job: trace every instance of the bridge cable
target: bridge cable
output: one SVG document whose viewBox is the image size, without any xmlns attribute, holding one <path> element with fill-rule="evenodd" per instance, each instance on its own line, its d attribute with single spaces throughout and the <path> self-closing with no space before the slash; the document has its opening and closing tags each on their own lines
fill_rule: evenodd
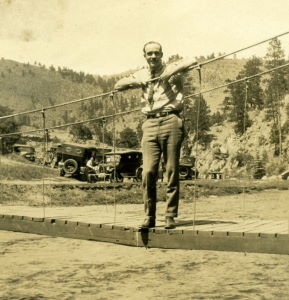
<svg viewBox="0 0 289 300">
<path fill-rule="evenodd" d="M 43 126 L 43 157 L 42 168 L 43 172 L 42 177 L 42 196 L 43 214 L 44 219 L 45 217 L 45 212 L 46 208 L 45 201 L 45 180 L 44 176 L 45 172 L 45 159 L 47 151 L 47 138 L 46 119 L 45 110 L 44 108 L 41 112 L 42 116 Z"/>
<path fill-rule="evenodd" d="M 2 168 L 2 157 L 4 149 L 4 142 L 1 136 L 0 138 L 0 171 Z M 2 196 L 4 193 L 4 185 L 2 181 L 2 173 L 0 173 L 0 192 Z"/>
<path fill-rule="evenodd" d="M 113 163 L 113 173 L 114 171 L 113 178 L 113 189 L 114 207 L 114 215 L 113 222 L 115 225 L 116 221 L 116 189 L 117 177 L 118 175 L 116 171 L 116 128 L 115 124 L 116 108 L 116 103 L 114 95 L 114 93 L 111 93 L 109 97 L 110 97 L 110 99 L 113 104 L 113 108 L 114 112 L 112 120 L 113 126 L 113 158 L 114 156 Z"/>
<path fill-rule="evenodd" d="M 190 94 L 184 97 L 184 100 L 200 94 L 200 93 L 203 94 L 211 92 L 215 90 L 216 90 L 227 87 L 234 84 L 238 83 L 264 75 L 289 66 L 289 62 L 280 66 L 252 75 L 248 77 L 244 77 L 240 79 L 231 81 L 227 83 L 220 85 L 210 89 L 205 90 Z M 98 117 L 80 121 L 62 124 L 63 125 L 58 125 L 50 127 L 47 129 L 52 130 L 57 129 L 74 125 L 92 122 L 96 120 L 100 120 L 103 118 L 113 118 L 114 115 L 117 116 L 139 111 L 142 109 L 140 108 L 139 108 L 131 110 L 117 113 Z M 31 130 L 16 132 L 5 134 L 0 134 L 0 137 L 2 137 L 21 134 L 25 134 L 38 132 L 44 130 L 42 129 L 35 129 Z M 8 116 L 2 117 L 0 117 L 2 119 L 10 117 L 11 115 Z M 20 115 L 22 113 L 20 113 L 12 115 L 14 116 Z"/>
<path fill-rule="evenodd" d="M 104 117 L 102 120 L 102 142 L 103 146 L 102 151 L 102 163 L 104 167 L 103 168 L 103 173 L 106 174 L 107 169 L 106 171 L 105 160 L 105 151 L 104 147 L 105 143 L 105 136 L 106 124 L 106 120 Z M 108 201 L 107 196 L 108 198 L 107 192 L 106 179 L 106 175 L 104 175 L 105 189 L 105 197 L 106 209 L 106 213 L 108 210 Z"/>
<path fill-rule="evenodd" d="M 213 88 L 209 89 L 199 92 L 191 94 L 188 95 L 184 97 L 184 99 L 187 98 L 199 95 L 201 93 L 203 94 L 211 92 L 228 86 L 238 83 L 258 77 L 275 71 L 289 66 L 289 63 L 287 63 L 280 66 L 276 67 L 270 69 L 253 75 L 239 79 L 231 81 L 227 83 L 217 86 Z"/>
<path fill-rule="evenodd" d="M 245 80 L 247 81 L 244 81 L 245 85 L 245 93 L 243 113 L 243 138 L 244 144 L 243 142 L 244 152 L 246 151 L 247 139 L 245 135 L 247 130 L 246 125 L 247 127 L 246 117 L 247 109 L 248 97 L 248 93 L 249 85 L 248 87 L 249 80 Z M 244 221 L 245 211 L 246 198 L 245 191 L 245 187 L 246 183 L 243 178 L 242 191 L 242 209 L 243 219 Z M 245 175 L 247 171 L 248 170 L 245 170 Z M 246 175 L 245 176 L 246 178 Z"/>
<path fill-rule="evenodd" d="M 234 51 L 227 54 L 222 55 L 216 58 L 213 58 L 206 61 L 200 63 L 201 65 L 205 65 L 216 61 L 232 55 L 236 54 L 245 50 L 247 50 L 254 47 L 262 44 L 275 39 L 282 36 L 289 34 L 289 31 L 279 34 L 275 36 L 261 41 Z M 190 67 L 189 69 L 193 68 L 194 67 Z"/>
<path fill-rule="evenodd" d="M 275 71 L 289 66 L 289 63 L 287 63 L 282 65 L 262 72 L 252 75 L 248 77 L 244 77 L 240 79 L 231 81 L 225 84 L 223 84 L 213 88 L 194 93 L 188 95 L 183 98 L 184 100 L 200 94 L 200 93 L 203 94 L 211 92 L 215 90 L 219 89 L 238 83 L 258 77 Z M 53 130 L 78 124 L 82 124 L 92 122 L 96 120 L 100 120 L 104 118 L 113 118 L 114 116 L 118 116 L 131 113 L 133 112 L 137 112 L 141 110 L 141 108 L 137 108 L 135 109 L 116 113 L 89 119 L 75 122 L 67 123 L 60 125 L 53 126 L 48 128 L 49 130 Z M 21 134 L 26 134 L 38 132 L 43 130 L 42 128 L 40 129 L 36 129 L 24 131 L 15 132 L 6 134 L 0 134 L 0 137 L 2 137 Z M 6 116 L 7 118 L 11 116 Z"/>
<path fill-rule="evenodd" d="M 277 108 L 278 110 L 277 117 L 279 136 L 279 163 L 281 162 L 283 149 L 282 144 L 282 133 L 281 118 L 282 120 L 281 111 L 281 99 L 279 89 L 279 77 L 277 72 L 277 86 L 276 84 L 277 99 L 278 103 Z"/>
<path fill-rule="evenodd" d="M 116 169 L 115 152 L 116 140 L 115 117 L 116 115 L 115 110 L 115 106 L 114 93 L 117 91 L 113 91 L 113 92 L 101 94 L 64 103 L 44 108 L 41 110 L 35 110 L 28 112 L 24 112 L 15 114 L 8 116 L 0 117 L 2 119 L 18 115 L 21 115 L 34 112 L 41 111 L 43 117 L 43 121 L 44 147 L 44 155 L 46 155 L 47 149 L 47 145 L 48 129 L 46 128 L 45 115 L 45 110 L 47 109 L 64 106 L 70 104 L 92 99 L 104 96 L 109 95 L 114 104 L 113 125 L 113 132 L 114 138 L 113 142 L 114 152 L 114 161 L 115 183 L 116 181 Z M 225 57 L 261 44 L 268 41 L 278 37 L 289 33 L 287 32 L 282 34 L 266 40 L 230 53 L 203 63 L 200 63 L 197 68 L 199 75 L 199 85 L 200 87 L 197 113 L 196 144 L 196 158 L 195 163 L 197 163 L 198 146 L 199 122 L 200 104 L 203 92 L 202 87 L 201 66 L 223 58 Z M 248 80 L 258 75 L 259 76 L 270 72 L 274 70 L 279 69 L 285 66 L 279 66 L 279 67 L 248 77 L 245 79 L 246 87 L 246 94 L 245 105 L 246 106 L 248 94 L 247 93 L 248 88 L 247 84 Z M 45 194 L 44 196 L 45 186 L 44 177 L 42 177 L 43 181 L 42 188 L 43 194 L 43 213 L 45 218 Z M 114 187 L 114 224 L 116 220 L 116 205 L 115 184 Z M 194 220 L 193 224 L 195 229 L 196 202 L 196 196 L 195 194 L 194 209 Z M 237 80 L 222 86 L 223 87 L 227 86 L 234 83 L 241 82 L 241 80 Z M 244 114 L 244 129 L 245 131 L 246 121 L 245 119 L 246 115 L 246 108 L 245 106 Z M 45 163 L 45 159 L 43 162 L 43 168 Z M 211 91 L 215 89 L 215 88 L 210 90 Z M 191 96 L 193 95 L 189 95 L 187 97 Z M 189 68 L 190 69 L 196 66 Z M 209 91 L 204 92 L 210 92 Z M 281 150 L 281 144 L 280 147 Z M 217 87 L 218 88 L 222 87 Z"/>
<path fill-rule="evenodd" d="M 66 102 L 61 103 L 54 105 L 44 107 L 39 109 L 35 109 L 33 110 L 20 112 L 5 116 L 0 116 L 0 120 L 2 119 L 9 118 L 22 115 L 40 112 L 42 112 L 42 110 L 48 110 L 61 107 L 68 105 L 77 103 L 89 100 L 92 100 L 96 98 L 99 98 L 110 95 L 112 93 L 110 92 L 105 92 L 107 93 L 103 93 L 87 97 L 73 100 Z"/>
<path fill-rule="evenodd" d="M 202 91 L 202 69 L 200 64 L 198 68 L 197 67 L 199 82 L 199 92 L 200 90 L 199 96 L 197 100 L 197 107 L 196 122 L 196 126 L 195 145 L 195 170 L 194 183 L 193 212 L 193 231 L 195 231 L 196 216 L 197 206 L 198 193 L 197 178 L 197 165 L 199 157 L 199 149 L 198 145 L 199 141 L 199 129 L 200 111 L 202 96 L 201 89 Z"/>
<path fill-rule="evenodd" d="M 91 96 L 62 103 L 50 106 L 44 107 L 44 108 L 27 111 L 22 112 L 4 116 L 0 116 L 0 120 L 3 119 L 21 115 L 34 113 L 43 111 L 42 110 L 42 109 L 49 110 L 49 109 L 61 107 L 67 105 L 76 103 L 101 97 L 110 95 L 111 93 L 115 93 L 120 92 L 117 90 L 99 94 Z M 262 44 L 269 41 L 285 35 L 289 34 L 289 31 L 283 33 L 259 42 L 248 46 L 218 57 L 202 62 L 199 63 L 199 65 L 204 65 L 220 60 L 224 58 L 243 51 Z M 143 83 L 147 83 L 161 79 L 159 78 L 161 77 L 156 77 L 145 82 Z M 193 65 L 182 71 L 187 71 L 198 67 L 194 65 Z"/>
</svg>

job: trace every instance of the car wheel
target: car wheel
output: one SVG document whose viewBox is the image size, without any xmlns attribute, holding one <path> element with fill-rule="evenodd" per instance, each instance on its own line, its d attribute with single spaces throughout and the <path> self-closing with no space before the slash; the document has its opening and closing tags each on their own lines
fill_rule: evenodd
<svg viewBox="0 0 289 300">
<path fill-rule="evenodd" d="M 190 177 L 190 171 L 188 167 L 180 166 L 179 171 L 179 173 L 180 177 L 186 179 Z"/>
<path fill-rule="evenodd" d="M 66 174 L 72 175 L 76 172 L 78 168 L 78 164 L 76 160 L 72 159 L 68 159 L 64 162 L 63 169 L 64 170 Z"/>
</svg>

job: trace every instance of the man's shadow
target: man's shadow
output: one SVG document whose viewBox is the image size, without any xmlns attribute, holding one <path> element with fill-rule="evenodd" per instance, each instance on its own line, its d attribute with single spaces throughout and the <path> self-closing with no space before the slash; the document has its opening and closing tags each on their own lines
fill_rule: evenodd
<svg viewBox="0 0 289 300">
<path fill-rule="evenodd" d="M 188 227 L 194 225 L 205 225 L 222 224 L 237 224 L 237 222 L 232 221 L 214 220 L 180 220 L 176 223 L 176 227 Z"/>
<path fill-rule="evenodd" d="M 198 225 L 221 224 L 237 224 L 237 222 L 232 221 L 212 220 L 178 220 L 178 222 L 176 222 L 176 228 L 179 227 L 188 227 L 193 225 L 200 226 Z M 147 228 L 143 229 L 139 229 L 139 230 L 141 234 L 141 238 L 144 245 L 146 247 L 148 246 L 149 238 L 150 233 L 153 233 Z M 162 225 L 154 227 L 157 229 L 162 229 L 164 225 L 160 226 Z"/>
</svg>

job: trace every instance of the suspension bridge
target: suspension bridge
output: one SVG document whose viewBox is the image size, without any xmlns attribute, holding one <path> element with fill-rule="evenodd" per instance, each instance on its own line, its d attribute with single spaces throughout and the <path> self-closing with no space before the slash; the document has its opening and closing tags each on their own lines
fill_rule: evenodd
<svg viewBox="0 0 289 300">
<path fill-rule="evenodd" d="M 178 249 L 212 250 L 284 254 L 289 254 L 289 224 L 288 220 L 273 221 L 269 220 L 219 220 L 203 216 L 197 219 L 197 195 L 192 200 L 192 210 L 178 221 L 176 229 L 170 230 L 164 230 L 160 219 L 157 227 L 146 230 L 139 230 L 136 225 L 140 223 L 143 214 L 139 211 L 128 210 L 117 213 L 116 189 L 114 187 L 114 202 L 113 209 L 104 211 L 92 208 L 85 211 L 78 208 L 56 208 L 48 207 L 43 203 L 43 208 L 41 212 L 37 208 L 31 207 L 10 207 L 0 206 L 0 229 L 14 231 L 63 237 L 83 239 L 115 243 L 139 247 L 152 247 Z M 46 151 L 48 132 L 55 129 L 66 128 L 78 124 L 90 123 L 105 119 L 112 119 L 114 140 L 113 145 L 113 152 L 117 151 L 115 144 L 116 135 L 116 117 L 136 112 L 141 109 L 134 109 L 88 119 L 48 127 L 46 114 L 48 110 L 93 100 L 99 98 L 109 98 L 114 104 L 115 94 L 123 92 L 114 90 L 109 92 L 78 99 L 67 102 L 32 110 L 20 112 L 0 117 L 0 120 L 37 113 L 41 115 L 43 128 L 0 134 L 1 138 L 14 135 L 29 134 L 37 132 L 43 132 L 43 146 Z M 186 70 L 197 70 L 199 81 L 199 90 L 184 97 L 189 100 L 199 95 L 199 103 L 203 94 L 235 84 L 243 82 L 245 91 L 249 82 L 255 78 L 289 67 L 289 63 L 246 77 L 235 80 L 204 90 L 202 84 L 202 69 L 206 65 L 229 56 L 257 46 L 282 36 L 289 35 L 289 31 L 238 50 L 201 63 Z M 196 116 L 196 131 L 198 135 L 199 110 Z M 246 107 L 248 95 L 246 91 L 244 102 Z M 196 143 L 196 160 L 198 160 L 198 149 Z M 45 181 L 43 177 L 43 198 L 45 187 Z M 198 187 L 196 178 L 193 186 Z M 159 80 L 155 78 L 149 81 Z"/>
</svg>

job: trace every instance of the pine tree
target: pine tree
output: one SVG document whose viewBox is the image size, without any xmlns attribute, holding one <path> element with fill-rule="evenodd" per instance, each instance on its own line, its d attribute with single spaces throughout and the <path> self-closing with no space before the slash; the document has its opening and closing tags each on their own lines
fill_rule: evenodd
<svg viewBox="0 0 289 300">
<path fill-rule="evenodd" d="M 211 118 L 211 126 L 215 124 L 221 124 L 224 120 L 224 114 L 223 114 L 219 111 L 216 112 L 212 114 L 210 120 Z"/>
<path fill-rule="evenodd" d="M 223 113 L 228 119 L 230 121 L 235 123 L 234 129 L 237 134 L 242 134 L 251 126 L 252 122 L 249 118 L 248 111 L 250 110 L 263 109 L 264 105 L 263 96 L 263 91 L 261 87 L 261 81 L 260 77 L 256 77 L 252 79 L 245 82 L 242 82 L 229 85 L 227 91 L 230 94 L 224 98 L 223 105 Z M 236 79 L 240 79 L 254 75 L 261 72 L 262 60 L 256 57 L 249 59 L 237 76 Z"/>
<path fill-rule="evenodd" d="M 288 91 L 288 83 L 286 79 L 286 69 L 280 69 L 270 73 L 269 78 L 265 80 L 266 86 L 265 95 L 266 99 L 267 117 L 269 121 L 277 117 L 280 103 L 281 100 Z M 285 56 L 284 52 L 281 47 L 281 42 L 277 39 L 273 39 L 270 43 L 267 53 L 265 57 L 265 66 L 268 70 L 285 64 Z"/>
<path fill-rule="evenodd" d="M 266 84 L 265 95 L 266 119 L 273 122 L 271 133 L 271 140 L 275 145 L 275 155 L 282 155 L 282 143 L 283 137 L 281 123 L 281 110 L 284 105 L 283 101 L 284 95 L 288 92 L 289 88 L 287 77 L 288 75 L 286 69 L 280 69 L 270 73 L 269 77 L 264 81 Z M 271 69 L 285 64 L 285 55 L 280 42 L 277 38 L 271 41 L 265 57 L 265 65 L 267 69 Z"/>
<path fill-rule="evenodd" d="M 230 106 L 227 106 L 227 112 L 228 120 L 235 123 L 234 128 L 235 132 L 238 134 L 243 134 L 252 123 L 249 119 L 246 102 L 246 88 L 247 90 L 246 83 L 243 82 L 234 84 L 228 86 L 228 91 L 230 94 L 230 96 L 226 98 L 225 97 L 227 104 L 230 103 Z M 238 79 L 242 78 L 242 76 L 238 75 L 237 78 Z"/>
<path fill-rule="evenodd" d="M 185 133 L 186 137 L 183 144 L 183 150 L 186 155 L 190 155 L 193 145 L 197 142 L 202 145 L 206 146 L 210 143 L 212 139 L 212 135 L 209 133 L 211 121 L 210 116 L 210 110 L 205 99 L 201 96 L 194 97 L 194 102 L 186 105 L 186 108 L 184 113 L 185 125 Z M 192 140 L 188 137 L 192 137 L 193 136 Z"/>
<path fill-rule="evenodd" d="M 264 102 L 263 97 L 264 99 L 263 91 L 261 87 L 261 78 L 262 77 L 258 76 L 248 81 L 247 82 L 247 98 L 248 102 L 247 103 L 250 109 L 263 109 L 264 105 Z M 244 67 L 244 72 L 240 71 L 240 76 L 244 77 L 248 77 L 257 74 L 261 72 L 262 61 L 260 58 L 254 57 L 252 59 L 248 60 Z"/>
</svg>

